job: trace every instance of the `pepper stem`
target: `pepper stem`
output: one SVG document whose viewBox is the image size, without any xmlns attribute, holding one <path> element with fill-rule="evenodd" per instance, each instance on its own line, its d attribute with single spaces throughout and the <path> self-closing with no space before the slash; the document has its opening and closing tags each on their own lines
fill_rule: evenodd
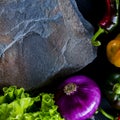
<svg viewBox="0 0 120 120">
<path fill-rule="evenodd" d="M 99 111 L 107 118 L 111 120 L 115 120 L 115 118 L 111 115 L 107 113 L 101 108 L 99 108 L 98 111 Z"/>
<path fill-rule="evenodd" d="M 113 92 L 118 95 L 119 94 L 120 96 L 120 83 L 116 83 L 113 87 Z"/>
<path fill-rule="evenodd" d="M 64 93 L 67 95 L 71 95 L 73 93 L 77 90 L 77 85 L 74 83 L 67 83 L 69 84 L 65 85 L 64 89 Z"/>
<path fill-rule="evenodd" d="M 118 16 L 119 8 L 119 0 L 115 0 L 116 2 L 116 4 L 117 14 Z"/>
<path fill-rule="evenodd" d="M 100 35 L 105 32 L 105 30 L 99 26 L 99 27 L 98 31 L 94 34 L 91 40 L 92 44 L 95 46 L 100 46 L 101 44 L 101 42 L 95 39 L 99 38 L 97 37 Z"/>
</svg>

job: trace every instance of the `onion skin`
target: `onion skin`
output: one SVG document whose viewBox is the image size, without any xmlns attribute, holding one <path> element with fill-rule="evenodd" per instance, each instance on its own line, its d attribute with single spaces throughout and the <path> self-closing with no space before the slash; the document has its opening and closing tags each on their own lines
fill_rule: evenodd
<svg viewBox="0 0 120 120">
<path fill-rule="evenodd" d="M 58 109 L 61 114 L 65 119 L 66 120 L 85 120 L 89 118 L 91 118 L 98 108 L 101 100 L 101 92 L 98 86 L 93 80 L 86 76 L 82 75 L 77 75 L 79 76 L 73 76 L 67 79 L 59 86 L 58 91 L 56 91 L 55 95 L 55 99 L 57 106 L 58 104 Z M 68 93 L 70 94 L 66 94 L 65 87 L 66 85 L 70 85 L 72 82 L 75 86 L 76 84 L 76 89 L 72 89 L 74 90 L 70 93 L 70 90 Z"/>
</svg>

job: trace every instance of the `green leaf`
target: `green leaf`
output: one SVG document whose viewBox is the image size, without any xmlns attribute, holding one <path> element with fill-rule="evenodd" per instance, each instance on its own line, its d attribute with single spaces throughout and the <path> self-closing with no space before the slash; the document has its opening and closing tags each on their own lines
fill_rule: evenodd
<svg viewBox="0 0 120 120">
<path fill-rule="evenodd" d="M 48 93 L 41 93 L 37 96 L 35 97 L 31 97 L 30 94 L 26 93 L 24 89 L 25 88 L 19 88 L 19 89 L 15 86 L 11 86 L 9 87 L 4 87 L 3 90 L 3 95 L 0 96 L 0 120 L 64 120 L 61 116 L 59 112 L 57 111 L 58 107 L 59 106 L 55 105 L 54 96 L 54 94 Z M 37 110 L 36 108 L 37 106 Z"/>
</svg>

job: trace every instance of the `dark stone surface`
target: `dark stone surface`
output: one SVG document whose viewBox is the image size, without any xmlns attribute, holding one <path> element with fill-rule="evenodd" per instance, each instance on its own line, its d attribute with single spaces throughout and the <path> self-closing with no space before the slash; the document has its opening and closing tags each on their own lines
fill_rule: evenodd
<svg viewBox="0 0 120 120">
<path fill-rule="evenodd" d="M 90 40 L 93 34 L 94 30 L 93 26 L 84 18 L 78 9 L 75 0 L 5 0 L 0 2 L 0 57 L 1 55 L 0 62 L 0 86 L 12 85 L 16 85 L 19 87 L 23 87 L 27 90 L 36 88 L 44 86 L 51 82 L 57 82 L 53 79 L 56 77 L 58 78 L 61 76 L 65 77 L 80 70 L 93 61 L 96 57 L 97 48 L 93 47 Z"/>
</svg>

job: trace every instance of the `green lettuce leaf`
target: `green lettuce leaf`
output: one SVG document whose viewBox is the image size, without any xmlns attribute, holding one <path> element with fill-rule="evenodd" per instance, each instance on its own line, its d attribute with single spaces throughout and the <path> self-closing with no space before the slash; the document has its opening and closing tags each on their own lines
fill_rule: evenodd
<svg viewBox="0 0 120 120">
<path fill-rule="evenodd" d="M 64 120 L 64 118 L 62 118 L 60 114 L 57 110 L 58 110 L 58 106 L 56 105 L 55 104 L 54 98 L 54 94 L 48 93 L 41 93 L 37 96 L 35 97 L 31 97 L 30 94 L 26 93 L 24 89 L 25 88 L 19 88 L 19 89 L 15 86 L 11 86 L 9 87 L 4 87 L 3 90 L 3 95 L 0 96 L 0 120 Z"/>
</svg>

